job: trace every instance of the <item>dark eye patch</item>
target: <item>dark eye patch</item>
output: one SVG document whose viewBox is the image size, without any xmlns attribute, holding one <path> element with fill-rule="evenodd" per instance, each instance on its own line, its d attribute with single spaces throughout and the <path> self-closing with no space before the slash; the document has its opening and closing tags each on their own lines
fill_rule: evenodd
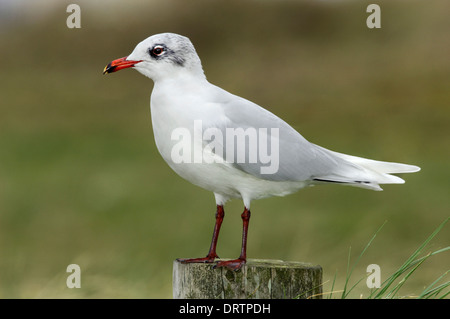
<svg viewBox="0 0 450 319">
<path fill-rule="evenodd" d="M 166 47 L 163 45 L 156 45 L 149 49 L 149 53 L 153 58 L 157 58 L 161 57 L 166 50 Z"/>
<path fill-rule="evenodd" d="M 185 62 L 184 58 L 176 54 L 177 53 L 170 49 L 165 45 L 163 44 L 155 44 L 154 46 L 148 49 L 148 52 L 151 57 L 157 60 L 162 59 L 166 59 L 180 66 L 183 66 Z"/>
</svg>

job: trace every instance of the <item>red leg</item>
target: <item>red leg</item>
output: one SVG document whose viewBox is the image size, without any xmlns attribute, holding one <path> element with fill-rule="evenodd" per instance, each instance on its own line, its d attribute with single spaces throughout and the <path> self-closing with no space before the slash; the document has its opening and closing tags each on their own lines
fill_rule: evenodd
<svg viewBox="0 0 450 319">
<path fill-rule="evenodd" d="M 207 256 L 203 258 L 181 259 L 177 259 L 179 262 L 184 263 L 213 263 L 216 257 L 217 258 L 219 257 L 216 253 L 216 248 L 219 234 L 221 225 L 224 217 L 224 209 L 222 205 L 217 205 L 217 209 L 215 217 L 216 217 L 216 221 L 215 225 L 212 239 L 208 255 Z"/>
<path fill-rule="evenodd" d="M 242 243 L 241 252 L 239 258 L 233 260 L 223 261 L 219 261 L 214 267 L 214 268 L 219 267 L 225 267 L 232 270 L 236 271 L 240 269 L 246 262 L 247 234 L 248 236 L 248 227 L 251 213 L 249 212 L 251 211 L 246 208 L 245 207 L 244 211 L 241 216 L 243 223 Z"/>
</svg>

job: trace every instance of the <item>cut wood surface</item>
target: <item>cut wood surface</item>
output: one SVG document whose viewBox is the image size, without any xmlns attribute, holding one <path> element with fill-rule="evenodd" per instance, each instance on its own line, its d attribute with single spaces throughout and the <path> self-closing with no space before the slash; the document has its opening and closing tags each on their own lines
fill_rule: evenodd
<svg viewBox="0 0 450 319">
<path fill-rule="evenodd" d="M 193 263 L 189 264 L 183 264 L 175 260 L 173 266 L 173 298 L 178 299 L 250 299 L 254 298 L 261 299 L 289 299 L 322 298 L 322 270 L 320 266 L 307 263 L 276 260 L 250 259 L 239 271 L 234 271 L 224 268 L 211 269 L 214 264 Z"/>
</svg>

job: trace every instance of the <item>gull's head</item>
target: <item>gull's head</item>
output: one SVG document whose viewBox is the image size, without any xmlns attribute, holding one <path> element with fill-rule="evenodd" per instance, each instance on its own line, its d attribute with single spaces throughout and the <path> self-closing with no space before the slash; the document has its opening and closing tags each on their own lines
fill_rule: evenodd
<svg viewBox="0 0 450 319">
<path fill-rule="evenodd" d="M 162 79 L 173 78 L 183 74 L 187 74 L 204 77 L 203 71 L 200 60 L 191 41 L 186 37 L 172 33 L 163 33 L 151 36 L 138 44 L 130 55 L 110 62 L 104 69 L 103 74 L 111 73 L 126 68 L 132 67 L 144 75 L 155 81 Z"/>
</svg>

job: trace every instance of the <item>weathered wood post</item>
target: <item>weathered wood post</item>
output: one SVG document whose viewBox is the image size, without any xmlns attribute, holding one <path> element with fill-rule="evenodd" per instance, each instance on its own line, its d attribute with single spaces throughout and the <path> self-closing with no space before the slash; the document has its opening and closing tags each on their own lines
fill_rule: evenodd
<svg viewBox="0 0 450 319">
<path fill-rule="evenodd" d="M 212 269 L 212 264 L 193 263 L 185 265 L 175 260 L 173 266 L 173 298 L 178 299 L 263 299 L 276 299 L 313 298 L 318 299 L 322 298 L 322 267 L 300 262 L 288 262 L 277 260 L 248 259 L 246 265 L 236 272 L 224 268 Z"/>
</svg>

